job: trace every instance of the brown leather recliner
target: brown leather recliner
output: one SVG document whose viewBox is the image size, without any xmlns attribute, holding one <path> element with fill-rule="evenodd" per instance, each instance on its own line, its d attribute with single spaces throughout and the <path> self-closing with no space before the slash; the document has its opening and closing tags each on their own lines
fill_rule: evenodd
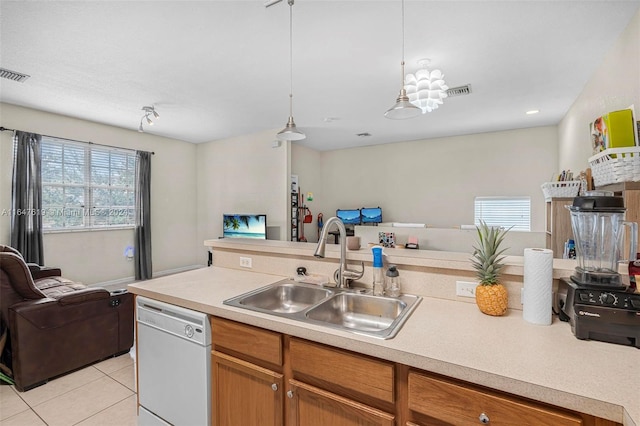
<svg viewBox="0 0 640 426">
<path fill-rule="evenodd" d="M 3 356 L 3 360 L 9 359 L 15 386 L 21 392 L 47 382 L 50 379 L 112 356 L 126 353 L 133 346 L 134 314 L 133 295 L 127 292 L 116 294 L 101 288 L 90 288 L 63 278 L 59 269 L 43 268 L 33 265 L 27 265 L 19 252 L 8 246 L 0 245 L 0 312 L 2 323 L 7 326 L 10 345 L 10 357 Z"/>
</svg>

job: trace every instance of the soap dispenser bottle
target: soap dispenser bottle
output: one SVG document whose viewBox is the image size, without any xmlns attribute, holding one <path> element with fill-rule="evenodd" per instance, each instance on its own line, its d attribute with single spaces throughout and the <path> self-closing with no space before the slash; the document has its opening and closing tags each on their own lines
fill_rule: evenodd
<svg viewBox="0 0 640 426">
<path fill-rule="evenodd" d="M 378 296 L 384 295 L 384 275 L 383 270 L 382 249 L 381 245 L 372 247 L 373 257 L 373 295 Z"/>
<path fill-rule="evenodd" d="M 396 265 L 390 265 L 387 271 L 386 276 L 386 289 L 385 294 L 390 297 L 394 297 L 396 298 L 400 296 L 401 291 L 399 273 L 397 269 Z"/>
</svg>

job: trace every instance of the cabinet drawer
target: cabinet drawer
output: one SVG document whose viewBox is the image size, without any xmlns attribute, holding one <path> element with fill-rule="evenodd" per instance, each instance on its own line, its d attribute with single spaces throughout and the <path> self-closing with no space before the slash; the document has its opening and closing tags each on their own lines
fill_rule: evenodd
<svg viewBox="0 0 640 426">
<path fill-rule="evenodd" d="M 290 419 L 293 426 L 325 425 L 330 426 L 396 426 L 395 418 L 393 414 L 368 406 L 301 382 L 292 379 L 289 383 L 290 393 Z"/>
<path fill-rule="evenodd" d="M 411 371 L 408 378 L 408 398 L 410 410 L 438 420 L 453 424 L 481 424 L 480 416 L 484 414 L 491 425 L 536 425 L 577 426 L 583 424 L 580 417 L 540 404 L 530 403 L 516 398 L 488 391 L 475 389 L 464 384 L 422 374 Z"/>
<path fill-rule="evenodd" d="M 295 378 L 299 378 L 309 382 L 321 383 L 323 387 L 333 392 L 343 394 L 370 397 L 380 401 L 391 403 L 395 402 L 394 385 L 394 367 L 392 363 L 318 344 L 298 339 L 292 338 L 290 342 L 290 353 L 292 370 Z"/>
<path fill-rule="evenodd" d="M 232 351 L 235 355 L 240 354 L 245 355 L 255 360 L 260 360 L 276 366 L 282 366 L 283 362 L 282 337 L 280 333 L 270 331 L 224 319 L 216 317 L 211 317 L 212 341 L 214 348 L 219 350 L 223 348 Z"/>
</svg>

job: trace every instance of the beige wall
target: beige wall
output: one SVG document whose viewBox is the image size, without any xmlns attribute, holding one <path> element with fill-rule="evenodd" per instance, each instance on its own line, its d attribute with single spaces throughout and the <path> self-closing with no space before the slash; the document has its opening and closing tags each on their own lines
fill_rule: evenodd
<svg viewBox="0 0 640 426">
<path fill-rule="evenodd" d="M 152 242 L 154 274 L 205 263 L 207 259 L 196 250 L 203 243 L 197 236 L 196 222 L 196 146 L 190 143 L 76 119 L 7 104 L 0 104 L 0 114 L 4 127 L 28 131 L 65 138 L 156 152 L 152 160 Z M 60 266 L 68 277 L 89 284 L 125 279 L 134 276 L 134 264 L 123 256 L 127 245 L 133 245 L 133 230 L 83 231 L 44 234 L 45 264 Z M 11 148 L 12 132 L 3 132 L 0 136 L 0 210 L 10 208 L 12 161 Z M 0 243 L 8 244 L 10 240 L 9 216 L 0 216 Z"/>
<path fill-rule="evenodd" d="M 290 183 L 289 153 L 290 147 L 289 143 L 283 143 L 278 147 L 272 146 L 276 129 L 249 135 L 201 144 L 197 145 L 197 170 L 198 192 L 197 217 L 199 241 L 199 251 L 206 254 L 206 249 L 202 243 L 205 239 L 214 239 L 222 236 L 222 217 L 224 213 L 267 214 L 267 226 L 280 226 L 280 240 L 286 240 L 288 231 L 287 218 Z"/>
<path fill-rule="evenodd" d="M 532 231 L 544 231 L 544 200 L 540 186 L 558 171 L 557 159 L 558 143 L 556 126 L 543 127 L 407 142 L 325 152 L 321 153 L 322 208 L 326 217 L 333 216 L 338 208 L 382 207 L 384 222 L 426 223 L 431 226 L 447 227 L 474 223 L 474 196 L 531 196 Z"/>
<path fill-rule="evenodd" d="M 587 83 L 584 89 L 569 110 L 559 125 L 560 148 L 559 153 L 559 169 L 584 170 L 588 165 L 588 158 L 593 155 L 589 130 L 589 124 L 597 117 L 605 113 L 626 108 L 634 103 L 636 112 L 636 119 L 640 121 L 640 10 L 634 17 L 610 50 L 603 61 Z"/>
</svg>

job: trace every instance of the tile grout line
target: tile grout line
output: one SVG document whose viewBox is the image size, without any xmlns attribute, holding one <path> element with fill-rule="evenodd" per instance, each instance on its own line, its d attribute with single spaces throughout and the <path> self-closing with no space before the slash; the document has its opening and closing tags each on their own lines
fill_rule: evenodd
<svg viewBox="0 0 640 426">
<path fill-rule="evenodd" d="M 104 372 L 95 365 L 91 365 L 84 368 L 94 368 L 102 375 L 79 386 L 69 389 L 65 392 L 55 395 L 55 396 L 40 402 L 34 405 L 32 405 L 21 395 L 27 392 L 20 392 L 13 386 L 10 387 L 11 391 L 22 401 L 25 403 L 28 408 L 20 412 L 15 414 L 4 420 L 7 420 L 20 414 L 30 411 L 47 426 L 49 425 L 38 413 L 35 408 L 45 403 L 78 389 L 79 388 L 96 381 L 107 377 L 127 390 L 131 392 L 131 394 L 98 412 L 74 424 L 77 424 L 90 418 L 119 403 L 132 396 L 137 394 L 137 391 L 130 388 L 125 384 L 112 377 L 111 375 L 131 366 L 133 364 L 135 369 L 135 362 L 128 364 L 109 373 Z M 51 382 L 49 381 L 40 386 L 45 386 Z M 32 389 L 37 389 L 37 387 Z"/>
<path fill-rule="evenodd" d="M 20 392 L 16 392 L 21 399 L 32 409 L 52 400 L 73 391 L 90 383 L 92 383 L 102 378 L 101 376 L 97 378 L 89 381 L 79 386 L 69 389 L 65 392 L 55 395 L 55 396 L 40 402 L 38 404 L 32 405 L 21 396 L 20 397 Z M 98 370 L 104 377 L 108 377 L 106 374 L 99 370 Z M 45 386 L 51 382 L 47 382 L 41 386 Z M 95 366 L 90 366 L 86 368 L 94 367 Z M 61 376 L 57 378 L 61 378 L 65 376 Z M 36 387 L 32 389 L 37 389 Z M 76 370 L 79 371 L 81 370 Z"/>
<path fill-rule="evenodd" d="M 24 399 L 20 396 L 20 392 L 17 391 L 14 387 L 15 386 L 11 386 L 10 388 L 18 398 L 24 402 L 28 408 L 24 410 L 14 414 L 11 416 L 7 418 L 2 420 L 0 423 L 10 420 L 12 418 L 25 413 L 30 410 L 36 417 L 40 419 L 45 426 L 48 426 L 48 424 Z"/>
<path fill-rule="evenodd" d="M 128 390 L 132 392 L 132 394 L 127 396 L 122 399 L 117 401 L 112 404 L 93 414 L 75 423 L 74 422 L 74 426 L 79 424 L 105 411 L 120 403 L 134 395 L 137 393 L 133 391 L 125 385 L 121 383 L 112 377 L 108 375 L 106 375 L 107 377 L 115 382 L 120 385 L 124 387 Z"/>
</svg>

